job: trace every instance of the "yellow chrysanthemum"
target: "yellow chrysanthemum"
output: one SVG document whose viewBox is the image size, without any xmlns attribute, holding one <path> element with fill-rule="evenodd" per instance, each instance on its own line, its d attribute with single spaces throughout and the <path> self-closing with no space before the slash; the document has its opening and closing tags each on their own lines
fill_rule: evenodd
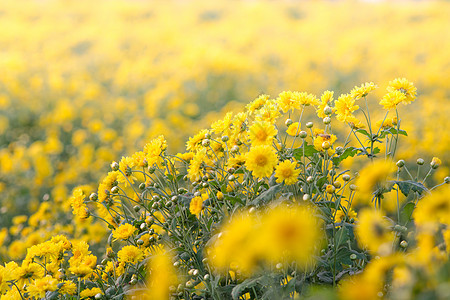
<svg viewBox="0 0 450 300">
<path fill-rule="evenodd" d="M 339 96 L 338 100 L 335 101 L 335 106 L 337 119 L 342 122 L 347 122 L 349 118 L 353 116 L 353 112 L 359 109 L 359 105 L 355 105 L 355 99 L 349 94 L 344 94 L 340 96 Z"/>
<path fill-rule="evenodd" d="M 326 115 L 324 112 L 325 107 L 330 104 L 334 99 L 333 100 L 334 92 L 332 91 L 325 91 L 322 95 L 320 101 L 320 103 L 316 111 L 318 117 L 323 119 L 324 117 L 325 119 Z M 332 112 L 336 111 L 334 110 L 336 109 L 332 108 Z"/>
<path fill-rule="evenodd" d="M 58 281 L 52 277 L 48 275 L 48 276 L 34 280 L 32 284 L 31 284 L 27 287 L 27 291 L 30 297 L 42 298 L 45 297 L 46 292 L 51 291 L 55 291 L 57 288 Z"/>
<path fill-rule="evenodd" d="M 129 246 L 124 246 L 117 254 L 119 262 L 128 263 L 136 263 L 140 261 L 144 258 L 144 254 L 142 250 L 132 245 L 127 245 Z"/>
<path fill-rule="evenodd" d="M 276 182 L 279 183 L 283 182 L 283 180 L 286 185 L 291 185 L 296 183 L 297 182 L 297 178 L 300 173 L 300 169 L 296 169 L 296 163 L 292 162 L 288 160 L 286 160 L 277 165 L 275 172 Z"/>
<path fill-rule="evenodd" d="M 379 104 L 383 106 L 384 109 L 388 110 L 395 109 L 397 105 L 403 101 L 405 101 L 406 97 L 405 94 L 397 90 L 396 90 L 388 92 L 386 95 L 385 94 Z"/>
<path fill-rule="evenodd" d="M 251 114 L 257 110 L 258 110 L 264 106 L 269 99 L 271 97 L 268 95 L 260 95 L 260 96 L 247 105 L 246 106 L 247 111 Z"/>
<path fill-rule="evenodd" d="M 80 188 L 75 188 L 73 192 L 73 195 L 69 199 L 72 209 L 73 214 L 78 217 L 83 219 L 87 217 L 88 216 L 87 211 L 87 207 L 84 201 L 85 196 L 83 190 Z"/>
<path fill-rule="evenodd" d="M 135 228 L 132 224 L 125 223 L 127 224 L 120 225 L 117 229 L 113 230 L 113 237 L 115 240 L 122 239 L 120 240 L 125 240 L 132 236 L 136 230 L 136 226 Z"/>
<path fill-rule="evenodd" d="M 270 145 L 272 142 L 274 137 L 277 133 L 278 132 L 274 125 L 273 124 L 266 121 L 256 121 L 250 126 L 249 131 L 249 135 L 251 143 L 253 146 L 262 145 Z"/>
<path fill-rule="evenodd" d="M 358 199 L 362 201 L 367 204 L 371 201 L 372 197 L 372 193 L 378 188 L 383 186 L 387 182 L 388 176 L 395 172 L 396 168 L 395 164 L 390 161 L 379 160 L 369 164 L 362 169 L 359 173 L 359 176 L 356 183 L 359 189 L 359 195 Z"/>
<path fill-rule="evenodd" d="M 372 82 L 368 83 L 366 82 L 359 87 L 355 86 L 350 93 L 352 97 L 356 100 L 357 100 L 368 95 L 368 93 L 369 93 L 377 88 L 377 86 Z"/>
<path fill-rule="evenodd" d="M 407 79 L 403 78 L 398 78 L 389 82 L 389 84 L 386 91 L 390 92 L 399 91 L 404 94 L 406 98 L 401 101 L 405 104 L 408 104 L 415 100 L 416 98 L 417 93 L 417 89 L 414 85 L 414 84 L 408 81 Z"/>
<path fill-rule="evenodd" d="M 94 287 L 90 289 L 83 289 L 85 290 L 81 291 L 80 296 L 81 299 L 85 299 L 87 298 L 94 297 L 98 294 L 103 294 L 102 290 L 101 289 L 97 287 Z"/>
<path fill-rule="evenodd" d="M 294 92 L 288 91 L 282 91 L 284 92 L 280 93 L 278 98 L 277 99 L 277 103 L 278 105 L 284 113 L 288 112 L 290 110 L 296 109 L 300 109 L 300 104 L 298 100 L 298 97 L 296 97 Z"/>
<path fill-rule="evenodd" d="M 382 255 L 386 255 L 390 253 L 392 249 L 392 243 L 394 238 L 394 234 L 391 229 L 391 224 L 384 217 L 383 213 L 379 210 L 370 209 L 366 209 L 360 212 L 359 222 L 358 223 L 356 229 L 357 240 L 361 247 L 366 247 L 370 250 L 374 252 Z"/>
<path fill-rule="evenodd" d="M 287 134 L 291 136 L 298 136 L 300 131 L 301 131 L 301 124 L 299 122 L 295 122 L 291 124 L 286 131 Z"/>
<path fill-rule="evenodd" d="M 203 203 L 207 198 L 208 200 L 208 195 L 205 193 L 200 196 L 199 196 L 192 198 L 191 202 L 190 203 L 190 208 L 189 208 L 191 213 L 197 216 L 199 215 L 203 208 Z"/>
<path fill-rule="evenodd" d="M 316 150 L 321 151 L 325 151 L 324 147 L 323 149 L 324 143 L 324 142 L 328 142 L 330 145 L 331 147 L 337 139 L 336 135 L 324 133 L 324 131 L 322 130 L 315 130 L 314 133 L 315 137 L 313 143 Z M 330 150 L 328 150 L 328 151 L 330 155 Z"/>
<path fill-rule="evenodd" d="M 245 165 L 248 170 L 252 172 L 254 176 L 258 178 L 269 177 L 273 172 L 273 170 L 277 163 L 277 155 L 274 149 L 267 145 L 262 145 L 260 146 L 256 146 L 252 147 L 246 155 L 246 160 Z"/>
</svg>

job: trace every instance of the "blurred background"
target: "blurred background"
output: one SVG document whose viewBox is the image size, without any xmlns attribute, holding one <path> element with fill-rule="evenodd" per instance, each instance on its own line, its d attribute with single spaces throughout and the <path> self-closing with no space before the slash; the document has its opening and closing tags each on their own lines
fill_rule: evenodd
<svg viewBox="0 0 450 300">
<path fill-rule="evenodd" d="M 403 125 L 409 133 L 397 158 L 409 159 L 439 157 L 445 165 L 436 172 L 437 179 L 448 175 L 450 112 L 450 2 L 433 1 L 112 1 L 0 0 L 0 260 L 20 259 L 28 248 L 59 232 L 96 244 L 106 230 L 102 224 L 73 219 L 68 199 L 74 187 L 81 184 L 88 191 L 92 191 L 107 172 L 111 162 L 141 149 L 151 138 L 164 134 L 172 154 L 183 150 L 186 139 L 230 111 L 237 111 L 263 93 L 276 97 L 282 90 L 305 91 L 319 95 L 325 90 L 335 90 L 335 97 L 365 82 L 375 82 L 379 87 L 370 100 L 377 106 L 389 81 L 404 76 L 418 88 L 418 99 L 411 105 L 400 109 Z"/>
</svg>

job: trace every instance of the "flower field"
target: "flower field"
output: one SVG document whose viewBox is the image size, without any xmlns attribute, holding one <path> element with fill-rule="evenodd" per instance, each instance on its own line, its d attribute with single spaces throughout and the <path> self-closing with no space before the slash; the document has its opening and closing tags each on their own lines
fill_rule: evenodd
<svg viewBox="0 0 450 300">
<path fill-rule="evenodd" d="M 0 299 L 448 299 L 450 295 L 450 153 L 447 149 L 450 107 L 450 2 L 272 1 L 12 1 L 0 0 L 0 205 Z"/>
</svg>

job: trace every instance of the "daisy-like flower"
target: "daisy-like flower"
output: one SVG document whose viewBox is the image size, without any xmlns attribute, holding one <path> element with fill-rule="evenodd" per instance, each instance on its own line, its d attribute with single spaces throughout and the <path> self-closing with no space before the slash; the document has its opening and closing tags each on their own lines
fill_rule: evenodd
<svg viewBox="0 0 450 300">
<path fill-rule="evenodd" d="M 301 124 L 299 122 L 295 122 L 290 125 L 289 126 L 286 132 L 288 135 L 293 136 L 298 136 L 301 130 L 301 128 L 300 130 Z"/>
<path fill-rule="evenodd" d="M 296 163 L 292 162 L 288 160 L 281 162 L 276 168 L 275 172 L 276 182 L 279 183 L 283 182 L 283 180 L 286 185 L 291 185 L 296 183 L 297 182 L 297 178 L 300 173 L 300 169 L 296 169 Z"/>
<path fill-rule="evenodd" d="M 322 95 L 320 100 L 321 102 L 318 107 L 316 111 L 318 117 L 323 119 L 324 118 L 327 116 L 324 111 L 325 107 L 330 104 L 334 99 L 333 100 L 334 92 L 332 91 L 325 91 Z M 335 109 L 333 107 L 332 109 L 333 113 Z"/>
<path fill-rule="evenodd" d="M 352 113 L 358 109 L 359 109 L 359 105 L 355 105 L 355 100 L 352 96 L 351 94 L 342 94 L 335 102 L 335 107 L 336 111 L 337 119 L 342 122 L 347 122 L 353 115 Z"/>
<path fill-rule="evenodd" d="M 404 93 L 400 91 L 396 90 L 389 92 L 385 95 L 383 97 L 379 104 L 383 106 L 384 109 L 388 110 L 395 109 L 399 103 L 400 103 L 406 100 L 406 97 Z"/>
<path fill-rule="evenodd" d="M 407 79 L 403 78 L 397 78 L 389 82 L 387 89 L 388 92 L 400 91 L 404 94 L 406 98 L 401 101 L 405 104 L 409 104 L 416 99 L 417 92 L 417 88 L 415 87 L 413 83 L 409 82 Z"/>
<path fill-rule="evenodd" d="M 267 145 L 262 145 L 260 146 L 253 146 L 250 150 L 246 155 L 246 160 L 245 165 L 248 170 L 252 171 L 253 175 L 259 178 L 268 177 L 272 174 L 273 170 L 277 163 L 277 155 L 273 148 Z"/>
<path fill-rule="evenodd" d="M 192 198 L 191 202 L 190 203 L 190 212 L 198 217 L 203 208 L 203 203 L 208 197 L 208 195 L 206 193 L 199 196 Z"/>
<path fill-rule="evenodd" d="M 125 246 L 117 253 L 119 262 L 128 263 L 136 263 L 144 258 L 144 254 L 142 250 L 132 245 L 127 245 L 129 246 Z"/>
<path fill-rule="evenodd" d="M 369 93 L 377 88 L 377 84 L 376 86 L 373 82 L 368 83 L 366 82 L 359 87 L 355 86 L 351 91 L 350 93 L 352 97 L 356 100 L 357 100 L 368 95 Z"/>
<path fill-rule="evenodd" d="M 120 240 L 125 240 L 132 236 L 136 230 L 136 228 L 132 225 L 127 223 L 120 226 L 116 229 L 113 232 L 113 237 L 115 240 L 122 239 Z"/>
<path fill-rule="evenodd" d="M 278 132 L 274 125 L 273 124 L 266 121 L 256 121 L 250 126 L 249 131 L 249 135 L 251 142 L 251 144 L 255 146 L 258 145 L 270 145 L 272 142 L 274 137 L 277 133 Z"/>
<path fill-rule="evenodd" d="M 289 110 L 298 109 L 300 108 L 300 104 L 294 92 L 288 91 L 282 91 L 284 92 L 280 93 L 278 98 L 277 99 L 277 103 L 284 113 L 288 112 Z"/>
</svg>

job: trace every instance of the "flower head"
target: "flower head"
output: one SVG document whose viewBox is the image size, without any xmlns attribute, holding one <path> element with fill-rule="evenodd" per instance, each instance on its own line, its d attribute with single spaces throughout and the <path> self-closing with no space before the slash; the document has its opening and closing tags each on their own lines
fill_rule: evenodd
<svg viewBox="0 0 450 300">
<path fill-rule="evenodd" d="M 273 170 L 277 163 L 277 155 L 273 148 L 267 145 L 262 145 L 260 146 L 253 146 L 250 150 L 246 155 L 246 160 L 245 165 L 248 170 L 252 172 L 254 176 L 259 178 L 268 177 L 272 174 Z"/>
</svg>

